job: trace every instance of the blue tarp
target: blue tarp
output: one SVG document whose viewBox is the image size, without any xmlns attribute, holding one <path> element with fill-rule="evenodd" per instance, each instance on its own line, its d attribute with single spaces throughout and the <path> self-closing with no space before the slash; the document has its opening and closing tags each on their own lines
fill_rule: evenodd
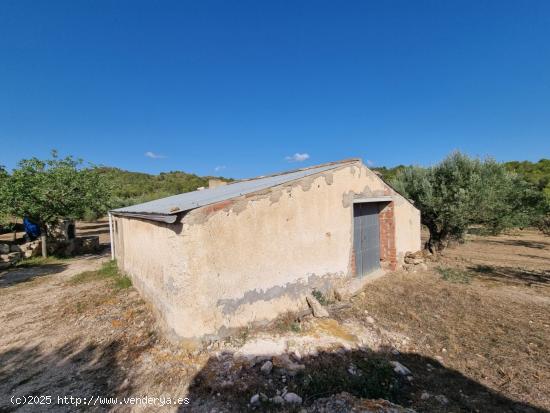
<svg viewBox="0 0 550 413">
<path fill-rule="evenodd" d="M 28 217 L 24 217 L 23 222 L 26 234 L 28 235 L 31 240 L 37 239 L 40 235 L 40 229 L 39 225 L 31 221 Z"/>
</svg>

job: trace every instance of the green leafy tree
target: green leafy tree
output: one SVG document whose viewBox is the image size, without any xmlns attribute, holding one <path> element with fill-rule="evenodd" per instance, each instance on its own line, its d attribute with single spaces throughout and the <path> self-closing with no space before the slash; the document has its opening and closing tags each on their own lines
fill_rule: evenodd
<svg viewBox="0 0 550 413">
<path fill-rule="evenodd" d="M 505 166 L 491 159 L 483 160 L 471 158 L 458 152 L 454 152 L 437 165 L 429 168 L 415 167 L 406 167 L 397 172 L 392 182 L 393 186 L 404 195 L 413 200 L 421 212 L 421 220 L 431 233 L 426 247 L 433 251 L 444 249 L 450 239 L 462 240 L 470 225 L 481 225 L 489 232 L 494 234 L 511 227 L 532 225 L 539 220 L 545 209 L 544 195 L 536 186 L 522 179 L 517 175 L 506 170 Z"/>
<path fill-rule="evenodd" d="M 107 211 L 110 201 L 110 186 L 107 180 L 92 167 L 86 168 L 82 167 L 83 162 L 72 157 L 59 158 L 54 150 L 51 159 L 43 160 L 35 158 L 21 160 L 12 173 L 4 179 L 0 189 L 0 203 L 8 214 L 21 217 L 26 216 L 39 224 L 43 234 L 47 233 L 47 224 L 53 224 L 62 218 L 82 219 L 88 211 L 93 211 L 99 214 Z"/>
</svg>

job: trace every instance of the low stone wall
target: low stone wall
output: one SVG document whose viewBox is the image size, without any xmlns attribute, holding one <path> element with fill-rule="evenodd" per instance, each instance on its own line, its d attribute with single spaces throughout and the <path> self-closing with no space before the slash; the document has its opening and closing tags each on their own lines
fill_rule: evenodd
<svg viewBox="0 0 550 413">
<path fill-rule="evenodd" d="M 14 265 L 22 259 L 41 255 L 41 242 L 38 240 L 34 241 L 21 244 L 0 244 L 0 269 L 4 269 L 10 267 L 8 266 Z"/>
<path fill-rule="evenodd" d="M 48 241 L 48 253 L 63 256 L 69 256 L 83 254 L 91 254 L 99 252 L 101 249 L 98 236 L 88 236 L 84 237 L 80 237 L 67 241 L 58 242 L 54 241 Z M 0 243 L 0 271 L 16 264 L 21 260 L 27 258 L 36 257 L 41 255 L 42 247 L 40 239 L 22 244 L 6 243 Z"/>
</svg>

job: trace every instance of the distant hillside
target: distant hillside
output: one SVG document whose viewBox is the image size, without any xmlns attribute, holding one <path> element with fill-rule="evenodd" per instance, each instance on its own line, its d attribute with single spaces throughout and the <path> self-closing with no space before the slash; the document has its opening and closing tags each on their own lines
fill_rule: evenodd
<svg viewBox="0 0 550 413">
<path fill-rule="evenodd" d="M 113 187 L 113 207 L 120 207 L 148 201 L 176 194 L 193 191 L 202 186 L 207 187 L 209 178 L 218 178 L 229 182 L 233 180 L 222 177 L 200 176 L 179 171 L 164 172 L 157 175 L 127 171 L 116 168 L 103 167 L 99 169 L 99 173 L 107 176 Z"/>
<path fill-rule="evenodd" d="M 527 161 L 513 161 L 504 163 L 508 170 L 516 172 L 526 180 L 534 184 L 545 193 L 548 199 L 550 199 L 550 159 L 542 159 L 535 163 Z"/>
</svg>

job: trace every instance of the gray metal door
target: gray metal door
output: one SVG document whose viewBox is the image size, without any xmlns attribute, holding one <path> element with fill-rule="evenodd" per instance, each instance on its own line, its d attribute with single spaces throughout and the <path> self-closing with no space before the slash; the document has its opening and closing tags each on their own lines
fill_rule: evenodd
<svg viewBox="0 0 550 413">
<path fill-rule="evenodd" d="M 374 271 L 380 267 L 380 245 L 379 222 L 379 207 L 377 203 L 358 203 L 354 205 L 354 245 L 356 272 L 357 276 L 363 276 Z"/>
</svg>

